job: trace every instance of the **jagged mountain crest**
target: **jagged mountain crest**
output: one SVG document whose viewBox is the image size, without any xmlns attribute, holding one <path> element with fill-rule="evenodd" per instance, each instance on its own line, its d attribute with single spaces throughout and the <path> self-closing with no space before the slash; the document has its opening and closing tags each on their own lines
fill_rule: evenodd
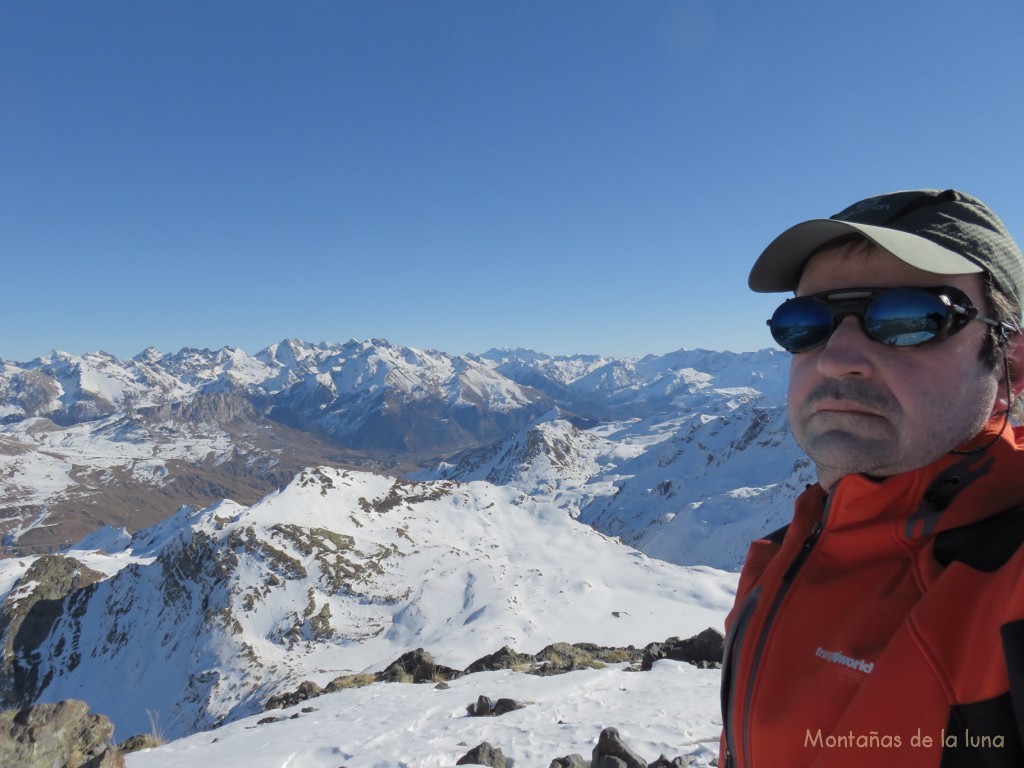
<svg viewBox="0 0 1024 768">
<path fill-rule="evenodd" d="M 82 409 L 77 421 L 100 417 L 129 398 L 135 406 L 151 404 L 154 400 L 181 399 L 206 391 L 245 390 L 254 395 L 284 395 L 289 388 L 312 377 L 341 399 L 386 389 L 412 399 L 434 397 L 507 409 L 531 403 L 535 397 L 490 367 L 469 357 L 453 357 L 444 353 L 395 346 L 383 340 L 312 345 L 292 339 L 273 345 L 252 356 L 231 346 L 215 351 L 186 348 L 174 354 L 161 354 L 152 348 L 125 362 L 103 352 L 77 356 L 56 352 L 23 365 L 2 361 L 4 379 L 33 370 L 57 388 L 56 397 L 64 408 L 63 420 L 76 417 L 73 408 L 79 400 L 96 400 L 102 408 Z M 27 410 L 22 403 L 15 403 L 0 390 L 0 403 L 5 404 L 8 422 L 16 417 L 49 416 L 62 408 L 50 399 Z"/>
</svg>

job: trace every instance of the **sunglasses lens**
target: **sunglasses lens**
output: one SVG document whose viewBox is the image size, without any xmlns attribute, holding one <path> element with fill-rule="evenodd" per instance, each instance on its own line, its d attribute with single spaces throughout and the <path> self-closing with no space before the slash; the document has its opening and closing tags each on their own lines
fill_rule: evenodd
<svg viewBox="0 0 1024 768">
<path fill-rule="evenodd" d="M 809 297 L 800 297 L 786 301 L 775 312 L 769 322 L 771 333 L 776 342 L 785 350 L 793 353 L 813 349 L 826 341 L 832 332 L 833 324 L 831 313 L 825 305 L 819 301 Z"/>
<path fill-rule="evenodd" d="M 869 304 L 864 314 L 864 326 L 870 339 L 889 345 L 898 346 L 915 346 L 935 338 L 944 328 L 948 312 L 947 306 L 937 294 L 911 289 L 894 289 L 876 296 Z"/>
</svg>

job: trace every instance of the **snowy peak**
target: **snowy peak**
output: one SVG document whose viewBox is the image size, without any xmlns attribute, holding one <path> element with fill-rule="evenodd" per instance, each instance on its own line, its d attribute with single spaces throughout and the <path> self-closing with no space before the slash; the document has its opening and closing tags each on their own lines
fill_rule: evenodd
<svg viewBox="0 0 1024 768">
<path fill-rule="evenodd" d="M 557 411 L 552 411 L 548 416 L 505 440 L 482 449 L 465 453 L 454 463 L 445 462 L 433 469 L 414 475 L 423 478 L 449 478 L 464 481 L 480 480 L 516 488 L 532 497 L 556 503 L 573 516 L 579 514 L 581 501 L 588 498 L 587 485 L 600 471 L 602 464 L 615 450 L 614 444 L 578 427 L 568 420 L 557 417 Z"/>
<path fill-rule="evenodd" d="M 519 381 L 529 378 L 555 385 L 567 386 L 577 381 L 592 371 L 608 363 L 610 358 L 594 355 L 552 356 L 525 349 L 493 349 L 477 357 L 507 377 Z"/>
<path fill-rule="evenodd" d="M 255 355 L 256 359 L 270 367 L 292 368 L 300 364 L 308 358 L 313 358 L 319 352 L 324 351 L 325 345 L 312 345 L 297 339 L 288 338 L 266 348 Z"/>
</svg>

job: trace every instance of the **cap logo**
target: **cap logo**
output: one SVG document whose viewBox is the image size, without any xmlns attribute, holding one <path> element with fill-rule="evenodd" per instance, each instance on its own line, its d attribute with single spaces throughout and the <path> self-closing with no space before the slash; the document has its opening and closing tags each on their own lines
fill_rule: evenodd
<svg viewBox="0 0 1024 768">
<path fill-rule="evenodd" d="M 876 211 L 881 211 L 888 210 L 892 207 L 886 203 L 879 203 L 880 197 L 875 197 L 860 201 L 846 212 L 849 215 L 856 215 Z"/>
</svg>

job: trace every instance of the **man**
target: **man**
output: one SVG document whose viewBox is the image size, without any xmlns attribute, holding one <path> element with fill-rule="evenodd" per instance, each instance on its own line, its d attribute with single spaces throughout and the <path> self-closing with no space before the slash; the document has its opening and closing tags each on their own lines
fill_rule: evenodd
<svg viewBox="0 0 1024 768">
<path fill-rule="evenodd" d="M 855 766 L 1023 766 L 1024 754 L 1024 430 L 1016 434 L 1007 417 L 1012 399 L 1024 386 L 1017 360 L 1024 360 L 1024 337 L 1019 333 L 1024 275 L 1021 253 L 1000 220 L 979 201 L 955 190 L 896 192 L 862 201 L 832 217 L 797 224 L 774 240 L 755 263 L 748 282 L 755 292 L 796 291 L 768 321 L 774 338 L 792 355 L 788 418 L 797 441 L 817 466 L 819 481 L 799 496 L 791 525 L 751 545 L 729 618 L 722 691 L 724 724 L 720 764 L 732 768 L 779 768 Z"/>
</svg>

